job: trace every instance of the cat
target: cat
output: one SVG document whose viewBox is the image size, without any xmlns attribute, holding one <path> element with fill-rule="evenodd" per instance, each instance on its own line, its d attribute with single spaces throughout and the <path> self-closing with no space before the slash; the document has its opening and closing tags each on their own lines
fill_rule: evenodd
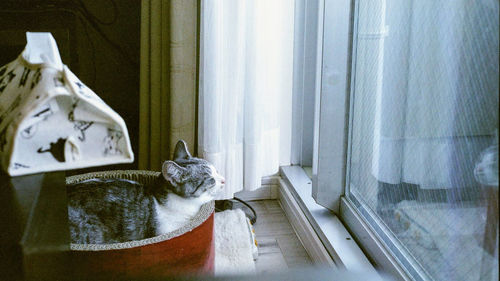
<svg viewBox="0 0 500 281">
<path fill-rule="evenodd" d="M 161 184 L 149 185 L 144 185 L 135 181 L 120 179 L 102 179 L 98 178 L 86 180 L 67 186 L 69 223 L 70 227 L 71 242 L 77 244 L 106 244 L 123 242 L 148 238 L 170 232 L 183 226 L 197 213 L 202 205 L 214 199 L 224 186 L 224 179 L 208 161 L 191 156 L 184 141 L 180 140 L 177 144 L 174 153 L 173 161 L 165 161 L 162 167 L 162 172 L 158 180 Z"/>
<path fill-rule="evenodd" d="M 477 182 L 487 186 L 494 186 L 498 187 L 499 182 L 498 171 L 498 135 L 497 131 L 495 131 L 493 144 L 480 153 L 481 154 L 474 168 L 474 176 Z"/>
</svg>

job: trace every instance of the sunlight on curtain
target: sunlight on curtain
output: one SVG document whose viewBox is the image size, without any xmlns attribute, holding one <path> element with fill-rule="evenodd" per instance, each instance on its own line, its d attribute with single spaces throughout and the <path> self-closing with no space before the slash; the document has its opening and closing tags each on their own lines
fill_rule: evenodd
<svg viewBox="0 0 500 281">
<path fill-rule="evenodd" d="M 226 178 L 226 186 L 223 198 L 232 198 L 234 193 L 241 190 L 253 190 L 260 187 L 262 177 L 277 173 L 280 164 L 290 164 L 291 113 L 293 34 L 293 1 L 227 1 L 202 1 L 199 115 L 199 156 L 211 161 Z"/>
</svg>

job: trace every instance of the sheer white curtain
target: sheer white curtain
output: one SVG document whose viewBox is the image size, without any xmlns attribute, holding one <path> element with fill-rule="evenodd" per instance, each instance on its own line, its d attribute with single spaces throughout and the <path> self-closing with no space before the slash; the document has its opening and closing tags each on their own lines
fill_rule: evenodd
<svg viewBox="0 0 500 281">
<path fill-rule="evenodd" d="M 262 177 L 277 173 L 280 165 L 290 163 L 291 119 L 292 68 L 293 40 L 293 1 L 270 1 L 260 0 L 254 1 L 212 0 L 202 2 L 201 17 L 200 96 L 199 103 L 199 156 L 211 161 L 226 178 L 226 187 L 222 198 L 232 198 L 234 193 L 243 190 L 253 190 L 260 187 Z"/>
</svg>

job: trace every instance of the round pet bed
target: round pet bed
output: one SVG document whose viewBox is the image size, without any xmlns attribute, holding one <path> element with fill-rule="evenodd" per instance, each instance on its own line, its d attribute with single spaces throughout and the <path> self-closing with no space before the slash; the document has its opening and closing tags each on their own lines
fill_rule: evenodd
<svg viewBox="0 0 500 281">
<path fill-rule="evenodd" d="M 122 278 L 156 278 L 164 276 L 191 274 L 213 274 L 215 249 L 213 237 L 214 201 L 203 205 L 193 219 L 186 225 L 172 232 L 141 240 L 109 244 L 71 244 L 72 271 L 77 277 Z M 110 171 L 90 173 L 68 177 L 65 184 L 69 184 L 92 178 L 117 178 L 134 180 L 146 185 L 156 184 L 160 173 L 158 172 L 135 170 Z"/>
</svg>

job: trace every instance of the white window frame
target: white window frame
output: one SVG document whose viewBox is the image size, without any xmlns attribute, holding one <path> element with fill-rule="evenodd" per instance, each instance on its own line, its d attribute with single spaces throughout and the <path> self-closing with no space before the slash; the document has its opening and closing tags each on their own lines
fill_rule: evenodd
<svg viewBox="0 0 500 281">
<path fill-rule="evenodd" d="M 280 181 L 281 191 L 292 195 L 312 228 L 321 241 L 319 248 L 314 249 L 311 257 L 315 260 L 322 261 L 330 259 L 317 254 L 318 249 L 324 247 L 337 268 L 369 272 L 375 272 L 374 268 L 335 214 L 316 203 L 311 196 L 312 181 L 301 166 L 317 166 L 317 157 L 313 158 L 313 149 L 317 150 L 319 110 L 318 110 L 320 94 L 322 67 L 321 69 L 323 41 L 323 17 L 325 0 L 295 0 L 294 41 L 294 63 L 292 137 L 291 166 L 281 167 L 280 172 L 284 181 Z M 326 1 L 332 6 L 346 1 Z M 311 240 L 311 234 L 300 239 Z M 349 25 L 347 20 L 345 26 Z"/>
<path fill-rule="evenodd" d="M 314 157 L 312 171 L 313 179 L 312 194 L 317 203 L 339 214 L 340 208 L 340 197 L 344 194 L 347 139 L 347 123 L 348 117 L 350 72 L 349 71 L 351 13 L 352 9 L 351 1 L 339 0 L 325 0 L 320 37 L 322 43 L 321 48 L 319 84 L 316 96 L 315 141 Z"/>
<path fill-rule="evenodd" d="M 321 46 L 318 35 L 322 9 L 322 1 L 312 0 L 295 0 L 294 27 L 294 43 L 293 82 L 292 109 L 294 113 L 292 117 L 292 140 L 291 165 L 312 166 L 313 161 L 314 123 L 315 104 L 318 75 L 318 64 L 320 60 L 318 60 L 318 46 Z"/>
<path fill-rule="evenodd" d="M 296 0 L 295 14 L 294 73 L 292 163 L 307 167 L 306 157 L 311 145 L 307 140 L 307 134 L 303 127 L 310 125 L 310 105 L 304 105 L 304 101 L 314 95 L 314 128 L 312 169 L 313 173 L 312 184 L 312 196 L 317 203 L 334 212 L 329 214 L 318 211 L 318 207 L 307 195 L 307 176 L 295 167 L 282 167 L 281 174 L 290 184 L 294 196 L 336 263 L 348 267 L 346 261 L 353 257 L 358 265 L 363 263 L 359 253 L 344 239 L 331 234 L 336 221 L 340 220 L 368 256 L 377 269 L 387 273 L 399 280 L 413 280 L 409 273 L 398 262 L 381 236 L 370 227 L 350 200 L 344 197 L 350 149 L 348 145 L 351 121 L 349 117 L 351 89 L 351 73 L 355 69 L 352 55 L 356 53 L 353 35 L 356 30 L 354 17 L 358 1 L 334 0 Z M 415 268 L 411 275 L 421 280 L 424 275 L 418 271 L 418 266 L 407 264 Z M 316 51 L 316 61 L 311 63 L 312 50 Z M 312 22 L 315 11 L 318 18 L 316 25 Z M 315 66 L 316 70 L 312 76 L 310 66 Z M 317 41 L 311 39 L 317 37 Z"/>
</svg>

